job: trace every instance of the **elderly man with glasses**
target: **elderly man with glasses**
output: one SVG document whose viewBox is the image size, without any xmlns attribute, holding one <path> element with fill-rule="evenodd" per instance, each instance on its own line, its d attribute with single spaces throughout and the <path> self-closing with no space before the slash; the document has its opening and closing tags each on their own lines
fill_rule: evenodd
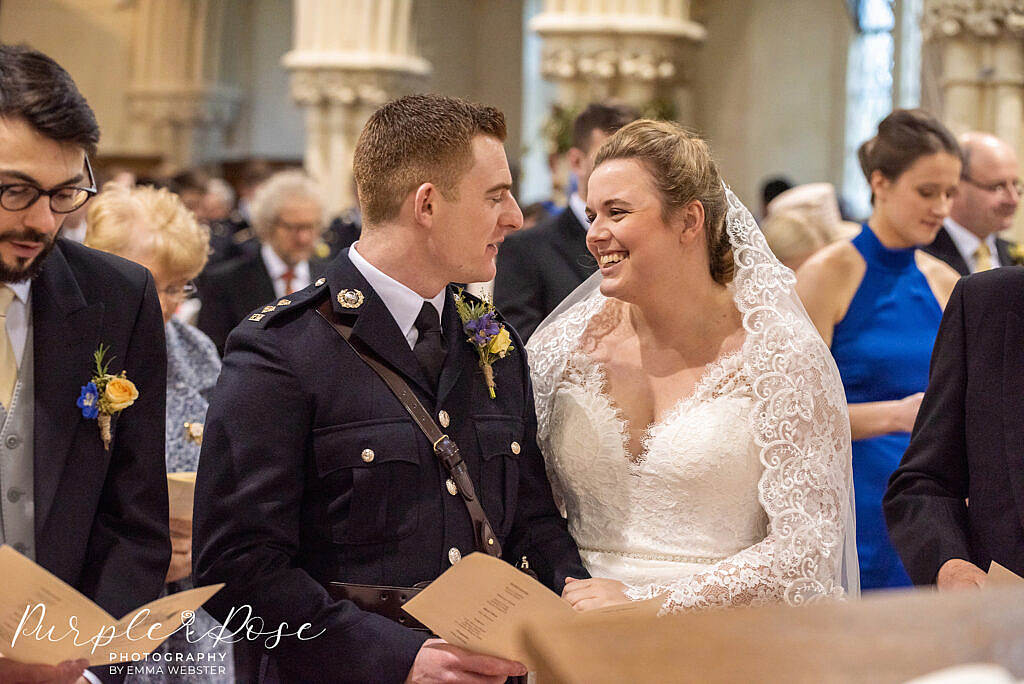
<svg viewBox="0 0 1024 684">
<path fill-rule="evenodd" d="M 1020 201 L 1024 183 L 1020 178 L 1017 156 L 1012 147 L 992 134 L 972 132 L 963 135 L 959 140 L 964 157 L 960 184 L 949 215 L 932 244 L 923 250 L 946 262 L 963 276 L 1001 266 L 1013 265 L 1021 262 L 1021 257 L 1013 243 L 997 235 L 1011 226 Z"/>
<path fill-rule="evenodd" d="M 297 169 L 274 174 L 256 192 L 251 205 L 252 228 L 260 244 L 259 248 L 230 261 L 216 265 L 204 272 L 199 281 L 201 305 L 197 326 L 211 338 L 222 353 L 230 331 L 257 308 L 304 288 L 323 274 L 327 261 L 315 254 L 326 225 L 325 205 L 318 187 L 313 180 Z"/>
<path fill-rule="evenodd" d="M 0 45 L 0 321 L 0 531 L 0 541 L 43 567 L 118 617 L 159 596 L 169 564 L 168 502 L 164 465 L 164 431 L 166 356 L 159 298 L 153 277 L 144 267 L 58 237 L 65 215 L 82 207 L 97 190 L 87 154 L 94 152 L 100 134 L 94 115 L 67 72 L 47 56 L 29 48 Z M 120 677 L 104 668 L 84 672 L 85 661 L 33 666 L 0 657 L 0 681 L 73 682 L 82 678 L 116 681 Z M 92 378 L 97 375 L 97 355 L 101 355 L 107 373 L 124 377 L 108 381 L 102 398 Z"/>
</svg>

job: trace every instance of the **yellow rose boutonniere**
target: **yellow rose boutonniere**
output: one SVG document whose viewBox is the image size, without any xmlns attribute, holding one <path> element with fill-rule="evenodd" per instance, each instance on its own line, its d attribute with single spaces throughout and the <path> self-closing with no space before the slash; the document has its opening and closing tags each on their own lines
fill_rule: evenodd
<svg viewBox="0 0 1024 684">
<path fill-rule="evenodd" d="M 80 396 L 77 401 L 77 405 L 82 411 L 83 417 L 90 419 L 97 419 L 104 448 L 109 451 L 112 438 L 111 427 L 112 416 L 131 406 L 140 395 L 133 382 L 127 378 L 124 370 L 118 375 L 108 373 L 110 360 L 105 361 L 104 358 L 109 348 L 101 344 L 94 354 L 95 374 L 86 385 L 82 386 Z"/>
<path fill-rule="evenodd" d="M 110 413 L 116 413 L 132 405 L 139 395 L 137 388 L 132 382 L 122 375 L 112 377 L 107 384 L 104 393 L 104 397 L 107 406 Z"/>
</svg>

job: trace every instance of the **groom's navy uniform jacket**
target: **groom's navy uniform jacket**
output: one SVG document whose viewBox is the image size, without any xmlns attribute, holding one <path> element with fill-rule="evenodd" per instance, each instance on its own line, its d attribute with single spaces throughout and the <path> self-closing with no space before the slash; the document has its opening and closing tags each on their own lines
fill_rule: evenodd
<svg viewBox="0 0 1024 684">
<path fill-rule="evenodd" d="M 511 563 L 525 555 L 543 583 L 559 592 L 567 575 L 588 577 L 553 499 L 535 438 L 536 420 L 525 352 L 513 332 L 514 351 L 494 364 L 497 399 L 489 397 L 474 347 L 467 341 L 449 289 L 441 321 L 448 351 L 435 393 L 388 309 L 348 258 L 347 250 L 329 265 L 326 276 L 306 289 L 257 310 L 232 333 L 207 418 L 195 498 L 194 539 L 195 573 L 198 583 L 224 582 L 228 585 L 205 606 L 222 621 L 231 607 L 250 605 L 269 631 L 286 622 L 288 633 L 309 622 L 305 635 L 323 634 L 310 640 L 286 639 L 269 651 L 269 678 L 283 681 L 402 682 L 426 636 L 329 596 L 322 586 L 329 581 L 401 586 L 432 580 L 475 547 L 471 520 L 460 495 L 449 493 L 446 473 L 426 439 L 385 384 L 314 309 L 328 297 L 361 344 L 399 373 L 459 446 L 485 510 Z M 339 292 L 348 290 L 347 309 L 339 300 Z"/>
</svg>

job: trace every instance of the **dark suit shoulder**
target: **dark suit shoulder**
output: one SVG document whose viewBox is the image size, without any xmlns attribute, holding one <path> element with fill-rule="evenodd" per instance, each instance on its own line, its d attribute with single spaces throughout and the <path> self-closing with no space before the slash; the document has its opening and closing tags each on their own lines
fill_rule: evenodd
<svg viewBox="0 0 1024 684">
<path fill-rule="evenodd" d="M 961 282 L 965 302 L 988 305 L 993 304 L 1001 308 L 1009 306 L 1017 306 L 1024 301 L 1024 266 L 1008 266 L 978 273 L 965 277 Z"/>
<path fill-rule="evenodd" d="M 150 275 L 146 268 L 133 261 L 105 252 L 87 247 L 71 240 L 59 239 L 56 247 L 60 252 L 74 274 L 79 287 L 87 297 L 91 292 L 117 293 L 118 300 L 123 300 L 125 291 L 136 291 L 141 294 Z"/>
<path fill-rule="evenodd" d="M 220 263 L 214 264 L 203 273 L 202 278 L 210 282 L 228 282 L 234 280 L 238 273 L 253 269 L 260 266 L 262 258 L 258 250 L 256 250 L 228 260 Z"/>
</svg>

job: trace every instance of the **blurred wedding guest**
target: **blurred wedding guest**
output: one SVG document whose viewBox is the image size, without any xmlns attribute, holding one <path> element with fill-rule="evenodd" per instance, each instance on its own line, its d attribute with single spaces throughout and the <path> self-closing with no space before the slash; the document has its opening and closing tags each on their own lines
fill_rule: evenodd
<svg viewBox="0 0 1024 684">
<path fill-rule="evenodd" d="M 164 439 L 166 354 L 157 289 L 151 275 L 139 265 L 88 248 L 58 236 L 64 217 L 84 205 L 97 190 L 89 158 L 95 154 L 100 132 L 93 112 L 65 70 L 44 54 L 24 46 L 0 45 L 0 400 L 0 419 L 5 437 L 0 472 L 0 542 L 31 559 L 111 614 L 121 616 L 160 596 L 171 555 L 168 533 L 168 498 L 164 465 Z M 73 682 L 80 679 L 87 661 L 55 666 L 19 663 L 0 656 L 0 682 Z M 91 681 L 120 681 L 124 677 L 99 666 L 84 674 Z M 98 353 L 115 379 L 102 378 L 103 396 L 93 381 Z"/>
<path fill-rule="evenodd" d="M 495 304 L 525 340 L 545 317 L 571 292 L 597 270 L 597 263 L 587 249 L 586 238 L 588 223 L 585 212 L 587 185 L 598 149 L 618 129 L 638 118 L 638 113 L 631 108 L 616 104 L 592 103 L 577 116 L 573 125 L 573 146 L 568 153 L 569 168 L 577 179 L 578 190 L 570 195 L 568 207 L 530 230 L 510 235 L 499 248 L 494 293 Z"/>
<path fill-rule="evenodd" d="M 143 186 L 130 188 L 110 183 L 88 207 L 86 245 L 133 261 L 147 268 L 155 281 L 163 317 L 167 354 L 166 421 L 166 472 L 193 472 L 197 470 L 202 431 L 210 396 L 220 371 L 220 358 L 214 345 L 204 333 L 172 317 L 176 308 L 195 288 L 191 281 L 199 274 L 206 260 L 209 243 L 208 229 L 200 224 L 179 198 L 167 190 Z M 157 649 L 157 653 L 197 660 L 196 655 L 225 668 L 225 675 L 204 673 L 203 682 L 232 682 L 231 644 L 205 639 L 192 644 L 180 630 Z M 171 519 L 170 526 L 173 555 L 166 579 L 168 594 L 191 588 L 191 520 Z M 202 635 L 218 625 L 208 614 L 199 609 L 192 629 Z M 135 682 L 178 682 L 180 678 L 164 670 L 159 673 L 130 677 Z"/>
<path fill-rule="evenodd" d="M 203 197 L 206 193 L 209 179 L 207 174 L 197 169 L 189 169 L 173 175 L 167 185 L 179 197 L 186 207 L 196 215 L 200 214 Z"/>
<path fill-rule="evenodd" d="M 1020 575 L 1024 573 L 1024 423 L 1020 418 L 1024 409 L 1024 310 L 1024 268 L 1003 268 L 962 279 L 954 290 L 942 320 L 932 358 L 930 374 L 932 380 L 922 402 L 910 445 L 891 480 L 883 502 L 891 538 L 915 584 L 936 584 L 940 590 L 982 586 L 992 560 Z"/>
<path fill-rule="evenodd" d="M 895 110 L 879 124 L 877 135 L 860 146 L 859 162 L 872 190 L 872 214 L 856 237 L 829 245 L 810 258 L 798 271 L 798 291 L 821 336 L 829 343 L 843 380 L 850 411 L 858 548 L 863 589 L 906 586 L 911 582 L 887 535 L 881 505 L 886 483 L 905 452 L 928 378 L 928 364 L 943 308 L 958 277 L 947 265 L 917 248 L 931 243 L 949 211 L 960 177 L 960 150 L 954 137 L 942 124 L 922 110 Z"/>
<path fill-rule="evenodd" d="M 521 208 L 524 216 L 524 222 L 523 229 L 529 229 L 535 227 L 546 220 L 549 216 L 546 206 L 543 202 L 535 202 Z"/>
<path fill-rule="evenodd" d="M 979 132 L 970 132 L 960 137 L 959 142 L 963 153 L 964 163 L 959 187 L 950 212 L 934 241 L 923 249 L 949 264 L 962 275 L 1020 263 L 1022 255 L 1016 252 L 1014 244 L 998 236 L 999 232 L 1011 227 L 1024 189 L 1016 154 L 1011 146 L 993 135 Z"/>
<path fill-rule="evenodd" d="M 304 288 L 323 273 L 326 262 L 314 255 L 314 249 L 321 237 L 325 224 L 324 203 L 319 189 L 312 179 L 297 169 L 274 174 L 260 188 L 252 201 L 252 227 L 260 243 L 260 249 L 207 270 L 200 282 L 201 305 L 197 326 L 212 339 L 221 353 L 229 332 L 257 307 Z"/>
<path fill-rule="evenodd" d="M 776 257 L 794 271 L 815 252 L 836 240 L 851 237 L 860 230 L 859 225 L 844 223 L 840 214 L 834 187 L 828 183 L 813 183 L 794 187 L 782 193 L 770 202 L 762 230 L 769 245 Z"/>
<path fill-rule="evenodd" d="M 86 223 L 85 216 L 86 208 L 83 204 L 83 206 L 68 214 L 64 218 L 64 222 L 61 229 L 60 236 L 78 243 L 83 243 L 85 238 L 86 230 Z"/>
<path fill-rule="evenodd" d="M 200 203 L 200 210 L 197 214 L 197 218 L 208 225 L 213 222 L 227 220 L 230 216 L 235 204 L 235 191 L 223 178 L 211 178 L 207 183 L 205 192 Z"/>
</svg>

